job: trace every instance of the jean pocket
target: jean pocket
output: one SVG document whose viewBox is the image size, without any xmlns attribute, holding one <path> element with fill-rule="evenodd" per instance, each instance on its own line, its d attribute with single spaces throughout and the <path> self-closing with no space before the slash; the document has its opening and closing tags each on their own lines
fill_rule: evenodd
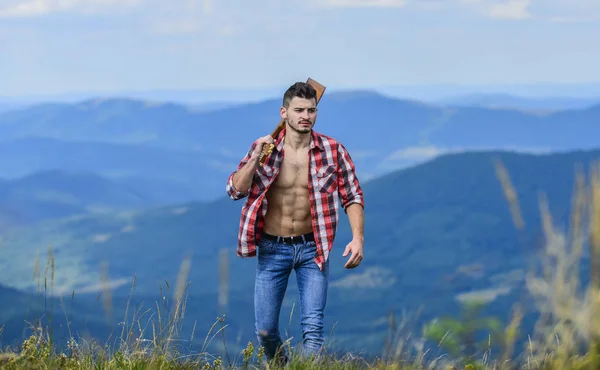
<svg viewBox="0 0 600 370">
<path fill-rule="evenodd" d="M 270 253 L 276 250 L 276 245 L 274 241 L 267 239 L 261 238 L 257 244 L 257 247 L 259 254 Z"/>
</svg>

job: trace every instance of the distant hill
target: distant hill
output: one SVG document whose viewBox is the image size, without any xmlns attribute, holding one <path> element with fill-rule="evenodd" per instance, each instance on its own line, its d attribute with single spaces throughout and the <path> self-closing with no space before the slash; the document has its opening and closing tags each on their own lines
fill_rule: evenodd
<svg viewBox="0 0 600 370">
<path fill-rule="evenodd" d="M 344 271 L 342 251 L 351 236 L 346 216 L 341 214 L 339 231 L 331 261 L 331 288 L 327 321 L 328 328 L 337 323 L 334 336 L 340 345 L 377 351 L 387 328 L 385 318 L 389 311 L 415 310 L 425 304 L 422 319 L 457 312 L 459 299 L 466 294 L 486 294 L 493 300 L 488 312 L 506 317 L 513 302 L 522 300 L 524 276 L 535 262 L 541 236 L 538 197 L 541 190 L 547 193 L 554 221 L 561 226 L 568 220 L 575 167 L 579 163 L 587 168 L 591 161 L 600 159 L 600 150 L 544 155 L 531 155 L 503 152 L 460 153 L 442 156 L 419 166 L 389 174 L 365 183 L 365 259 L 359 270 Z M 0 243 L 4 257 L 0 262 L 0 283 L 26 290 L 34 289 L 31 273 L 36 250 L 45 260 L 44 251 L 51 243 L 57 256 L 56 269 L 56 290 L 68 295 L 72 291 L 97 292 L 100 275 L 99 263 L 107 260 L 115 296 L 125 296 L 129 293 L 131 278 L 136 275 L 136 294 L 154 296 L 165 280 L 172 284 L 176 281 L 181 261 L 186 255 L 192 257 L 190 303 L 199 307 L 216 303 L 219 286 L 219 257 L 221 249 L 227 251 L 229 271 L 228 294 L 236 303 L 227 308 L 227 316 L 242 333 L 242 338 L 253 340 L 251 303 L 255 259 L 240 259 L 234 255 L 241 203 L 224 198 L 212 202 L 175 205 L 145 211 L 89 216 L 57 222 L 51 221 L 22 230 L 6 233 Z M 493 167 L 495 158 L 502 160 L 510 174 L 522 208 L 527 230 L 521 236 L 515 231 L 508 206 Z M 282 311 L 282 319 L 287 321 L 297 296 L 295 279 L 291 279 L 289 296 Z M 212 322 L 198 322 L 198 331 L 208 330 Z M 186 316 L 190 321 L 203 314 L 188 310 Z M 426 304 L 435 297 L 436 305 Z"/>
<path fill-rule="evenodd" d="M 256 138 L 271 132 L 279 120 L 280 98 L 205 110 L 169 102 L 124 99 L 95 99 L 72 103 L 41 104 L 0 114 L 0 154 L 12 160 L 0 166 L 0 176 L 7 177 L 19 176 L 41 170 L 88 170 L 128 185 L 140 192 L 173 201 L 213 200 L 221 193 L 223 182 Z M 356 163 L 359 177 L 369 179 L 417 164 L 443 154 L 475 150 L 513 150 L 530 153 L 595 148 L 600 126 L 591 124 L 600 120 L 600 105 L 578 110 L 572 109 L 542 114 L 525 112 L 519 109 L 444 106 L 394 98 L 371 91 L 326 92 L 321 102 L 316 130 L 340 140 L 347 147 Z M 40 148 L 53 149 L 52 156 Z"/>
<path fill-rule="evenodd" d="M 514 109 L 490 109 L 481 106 L 469 107 L 446 107 L 393 98 L 370 91 L 348 91 L 339 93 L 325 94 L 321 102 L 317 130 L 339 138 L 355 151 L 380 149 L 380 160 L 397 150 L 411 146 L 433 145 L 445 148 L 482 146 L 499 148 L 509 145 L 548 147 L 561 150 L 593 145 L 584 138 L 562 142 L 557 142 L 569 123 L 569 130 L 579 133 L 589 126 L 573 125 L 569 117 L 584 114 L 587 123 L 597 119 L 598 110 L 587 106 L 581 110 L 569 109 L 559 114 L 541 116 Z M 280 98 L 204 111 L 173 103 L 148 102 L 130 99 L 98 99 L 85 101 L 75 104 L 43 104 L 0 114 L 0 133 L 3 141 L 33 136 L 73 141 L 87 141 L 126 144 L 141 144 L 181 150 L 200 150 L 212 156 L 221 154 L 223 150 L 236 154 L 246 149 L 255 138 L 272 131 L 279 119 Z M 466 125 L 478 130 L 467 135 L 449 137 L 438 134 L 441 127 L 451 130 Z M 515 142 L 480 133 L 487 128 L 503 129 Z M 358 129 L 366 136 L 354 134 Z M 549 125 L 551 132 L 544 131 Z"/>
<path fill-rule="evenodd" d="M 552 112 L 566 110 L 585 109 L 600 104 L 600 95 L 597 99 L 587 98 L 553 97 L 541 98 L 523 97 L 514 95 L 497 93 L 499 94 L 475 94 L 460 96 L 439 101 L 439 103 L 443 105 L 464 107 L 469 106 L 473 107 L 520 110 L 536 112 Z"/>
<path fill-rule="evenodd" d="M 122 209 L 139 208 L 151 205 L 161 204 L 157 200 L 131 189 L 124 185 L 113 182 L 95 174 L 86 172 L 71 172 L 60 170 L 52 170 L 38 172 L 12 180 L 0 180 L 0 221 L 0 230 L 10 226 L 17 226 L 48 219 L 64 217 L 91 212 L 105 212 Z"/>
<path fill-rule="evenodd" d="M 42 171 L 56 171 L 54 170 L 94 173 L 128 188 L 146 198 L 154 200 L 147 204 L 180 202 L 194 199 L 205 200 L 211 199 L 224 188 L 223 172 L 218 171 L 219 163 L 214 163 L 202 153 L 166 149 L 148 146 L 116 144 L 90 141 L 65 141 L 56 139 L 36 137 L 28 137 L 9 141 L 0 142 L 0 157 L 11 159 L 0 163 L 0 173 L 6 178 L 15 178 Z"/>
</svg>

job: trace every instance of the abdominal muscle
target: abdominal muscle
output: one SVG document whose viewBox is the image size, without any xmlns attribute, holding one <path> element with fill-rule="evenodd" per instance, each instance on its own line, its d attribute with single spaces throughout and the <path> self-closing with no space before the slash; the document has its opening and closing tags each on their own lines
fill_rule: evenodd
<svg viewBox="0 0 600 370">
<path fill-rule="evenodd" d="M 278 177 L 271 186 L 266 194 L 266 198 L 268 202 L 268 209 L 265 217 L 264 232 L 272 235 L 283 236 L 296 236 L 312 232 L 312 219 L 310 207 L 308 184 L 308 172 L 307 168 L 289 169 L 284 165 Z"/>
</svg>

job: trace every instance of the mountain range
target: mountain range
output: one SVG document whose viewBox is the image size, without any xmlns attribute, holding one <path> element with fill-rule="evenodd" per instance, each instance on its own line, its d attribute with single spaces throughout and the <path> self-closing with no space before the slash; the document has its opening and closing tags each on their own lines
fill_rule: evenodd
<svg viewBox="0 0 600 370">
<path fill-rule="evenodd" d="M 85 172 L 70 172 L 63 170 L 48 170 L 38 172 L 15 179 L 5 180 L 0 180 L 0 230 L 16 226 L 31 224 L 42 220 L 59 218 L 88 213 L 108 212 L 121 209 L 140 208 L 161 204 L 161 201 L 128 186 L 111 181 L 93 173 Z"/>
<path fill-rule="evenodd" d="M 106 339 L 121 319 L 135 275 L 134 307 L 154 307 L 171 295 L 183 260 L 191 260 L 185 334 L 195 327 L 201 343 L 217 315 L 226 314 L 231 348 L 241 348 L 254 338 L 252 300 L 254 260 L 234 256 L 241 203 L 225 197 L 225 181 L 253 140 L 271 131 L 277 123 L 280 102 L 276 99 L 211 109 L 195 109 L 184 104 L 148 102 L 131 99 L 99 99 L 66 104 L 42 104 L 0 113 L 0 204 L 0 298 L 9 303 L 0 310 L 0 326 L 6 324 L 1 339 L 8 343 L 22 338 L 24 325 L 48 309 L 46 294 L 40 294 L 50 250 L 55 259 L 52 292 L 74 302 L 70 319 L 76 331 Z M 365 260 L 358 270 L 344 270 L 342 252 L 351 235 L 343 212 L 332 257 L 331 286 L 326 325 L 335 329 L 331 339 L 341 348 L 379 353 L 386 333 L 388 313 L 422 309 L 419 324 L 442 315 L 457 313 L 465 296 L 483 296 L 490 301 L 486 312 L 506 318 L 513 303 L 525 299 L 524 276 L 537 260 L 542 236 L 538 199 L 541 191 L 547 194 L 554 221 L 563 227 L 568 219 L 576 165 L 587 167 L 600 156 L 598 142 L 600 105 L 545 113 L 477 106 L 455 107 L 398 99 L 367 91 L 325 94 L 321 103 L 316 130 L 339 139 L 349 150 L 365 190 Z M 527 228 L 522 234 L 515 230 L 510 209 L 493 167 L 497 158 L 505 165 L 515 186 Z M 294 277 L 281 314 L 287 333 L 298 338 L 298 298 Z M 66 335 L 61 306 L 55 301 L 57 332 Z M 113 310 L 109 319 L 102 304 L 109 286 Z M 221 280 L 223 257 L 228 268 L 226 283 Z M 218 303 L 225 288 L 228 303 Z M 26 305 L 30 311 L 14 309 Z M 287 332 L 290 314 L 293 324 Z"/>
<path fill-rule="evenodd" d="M 562 97 L 525 97 L 509 94 L 495 93 L 497 94 L 473 94 L 442 99 L 437 103 L 448 106 L 466 106 L 486 108 L 509 109 L 545 113 L 566 110 L 584 109 L 589 108 L 600 103 L 600 98 Z"/>
<path fill-rule="evenodd" d="M 53 170 L 90 171 L 115 181 L 135 187 L 152 196 L 158 196 L 154 184 L 170 188 L 169 195 L 161 194 L 166 202 L 190 200 L 214 200 L 221 194 L 223 177 L 233 170 L 254 140 L 272 131 L 279 120 L 279 100 L 275 99 L 209 110 L 197 110 L 182 104 L 139 101 L 132 99 L 97 99 L 71 104 L 44 104 L 0 113 L 0 155 L 11 160 L 0 163 L 0 177 L 15 178 L 38 171 Z M 414 165 L 442 154 L 467 151 L 505 149 L 534 153 L 595 148 L 600 128 L 592 123 L 600 120 L 600 105 L 582 109 L 545 113 L 477 107 L 449 107 L 393 98 L 369 91 L 352 91 L 327 95 L 322 98 L 316 130 L 339 139 L 350 151 L 362 179 L 371 179 L 398 169 Z"/>
</svg>

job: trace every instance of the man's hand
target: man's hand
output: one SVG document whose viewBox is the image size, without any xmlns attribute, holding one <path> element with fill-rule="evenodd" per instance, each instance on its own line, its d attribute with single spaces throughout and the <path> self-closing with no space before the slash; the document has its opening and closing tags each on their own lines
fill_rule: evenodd
<svg viewBox="0 0 600 370">
<path fill-rule="evenodd" d="M 263 150 L 263 146 L 266 144 L 269 145 L 274 143 L 274 139 L 269 135 L 266 135 L 256 140 L 256 146 L 251 156 L 251 159 L 254 159 L 259 158 Z"/>
<path fill-rule="evenodd" d="M 363 241 L 356 239 L 354 239 L 347 245 L 342 257 L 346 257 L 350 252 L 351 256 L 346 263 L 344 267 L 348 269 L 352 269 L 358 266 L 361 262 L 363 258 Z"/>
<path fill-rule="evenodd" d="M 249 156 L 246 162 L 234 175 L 232 180 L 234 188 L 238 189 L 240 192 L 244 193 L 248 192 L 251 186 L 255 172 L 259 164 L 259 157 L 262 152 L 263 146 L 265 144 L 273 144 L 273 138 L 269 135 L 267 135 L 255 140 L 256 146 L 248 151 Z M 254 150 L 250 153 L 249 152 L 250 150 Z"/>
</svg>

